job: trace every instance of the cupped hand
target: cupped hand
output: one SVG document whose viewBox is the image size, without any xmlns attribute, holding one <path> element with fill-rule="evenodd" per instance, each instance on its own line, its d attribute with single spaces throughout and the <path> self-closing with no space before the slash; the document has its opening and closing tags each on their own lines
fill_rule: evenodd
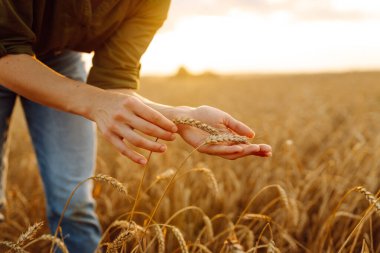
<svg viewBox="0 0 380 253">
<path fill-rule="evenodd" d="M 223 143 L 202 145 L 209 134 L 195 127 L 180 124 L 178 127 L 178 132 L 184 140 L 195 148 L 199 146 L 198 151 L 206 154 L 215 155 L 232 160 L 251 155 L 267 157 L 272 155 L 272 150 L 270 146 L 265 144 L 243 144 Z M 253 130 L 243 123 L 235 119 L 224 111 L 208 106 L 201 106 L 194 109 L 187 115 L 181 115 L 184 117 L 190 117 L 205 123 L 217 129 L 222 132 L 228 133 L 232 133 L 248 137 L 249 138 L 253 138 L 254 134 Z"/>
<path fill-rule="evenodd" d="M 154 152 L 163 152 L 167 149 L 165 145 L 151 140 L 141 134 L 141 133 L 161 139 L 170 141 L 175 138 L 174 134 L 177 130 L 176 125 L 157 111 L 145 104 L 139 99 L 131 95 L 105 91 L 100 99 L 96 100 L 92 115 L 93 120 L 96 122 L 100 131 L 109 142 L 119 150 L 119 152 L 126 156 L 136 163 L 143 164 L 147 162 L 146 158 L 138 152 L 134 151 L 130 145 L 148 150 Z"/>
</svg>

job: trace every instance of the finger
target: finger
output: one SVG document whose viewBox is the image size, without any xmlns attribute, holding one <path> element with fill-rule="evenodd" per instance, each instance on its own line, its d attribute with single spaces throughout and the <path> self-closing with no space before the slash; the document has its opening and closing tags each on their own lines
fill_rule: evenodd
<svg viewBox="0 0 380 253">
<path fill-rule="evenodd" d="M 205 146 L 201 146 L 198 150 L 199 152 L 211 155 L 218 155 L 218 156 L 231 154 L 238 153 L 242 152 L 244 149 L 241 145 L 203 145 Z"/>
<path fill-rule="evenodd" d="M 172 121 L 168 119 L 158 112 L 150 107 L 144 104 L 136 99 L 132 98 L 131 98 L 127 100 L 126 99 L 125 105 L 128 109 L 132 109 L 135 114 L 144 119 L 156 125 L 161 128 L 171 132 L 177 132 L 177 127 Z"/>
<path fill-rule="evenodd" d="M 126 156 L 133 161 L 139 164 L 143 164 L 142 165 L 146 164 L 147 161 L 145 157 L 138 153 L 132 150 L 124 143 L 120 137 L 115 134 L 111 133 L 107 134 L 105 134 L 106 139 L 114 146 L 115 146 L 122 155 Z"/>
<path fill-rule="evenodd" d="M 149 140 L 140 135 L 135 132 L 130 128 L 127 126 L 118 126 L 114 131 L 120 136 L 121 136 L 130 143 L 135 146 L 141 148 L 154 152 L 162 152 L 166 151 L 166 146 L 163 144 Z"/>
<path fill-rule="evenodd" d="M 253 130 L 243 123 L 237 120 L 232 117 L 228 117 L 224 122 L 224 123 L 227 127 L 235 132 L 240 135 L 246 136 L 250 138 L 253 138 L 255 134 Z"/>
<path fill-rule="evenodd" d="M 171 132 L 163 130 L 163 129 L 139 117 L 135 116 L 133 116 L 130 120 L 130 124 L 133 128 L 138 130 L 150 136 L 156 137 L 163 140 L 171 141 L 175 139 L 175 134 Z"/>
<path fill-rule="evenodd" d="M 247 145 L 242 152 L 234 154 L 232 154 L 222 155 L 221 157 L 228 159 L 233 160 L 244 157 L 252 155 L 254 156 L 267 157 L 271 156 L 272 154 L 270 147 L 270 146 L 264 144 L 256 145 L 258 144 L 254 144 L 250 145 Z"/>
<path fill-rule="evenodd" d="M 271 146 L 270 146 L 266 144 L 259 144 L 260 150 L 260 152 L 269 153 L 267 152 L 272 152 L 272 150 Z"/>
</svg>

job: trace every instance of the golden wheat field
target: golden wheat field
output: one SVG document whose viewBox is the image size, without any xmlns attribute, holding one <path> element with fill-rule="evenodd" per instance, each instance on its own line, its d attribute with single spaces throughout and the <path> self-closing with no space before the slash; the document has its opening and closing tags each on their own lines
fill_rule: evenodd
<svg viewBox="0 0 380 253">
<path fill-rule="evenodd" d="M 142 79 L 141 94 L 155 101 L 175 105 L 188 105 L 197 106 L 206 104 L 223 109 L 252 127 L 256 131 L 255 143 L 269 143 L 273 149 L 273 156 L 269 158 L 248 157 L 240 160 L 230 161 L 197 153 L 192 154 L 183 164 L 151 221 L 149 217 L 174 173 L 192 150 L 179 138 L 171 144 L 164 155 L 153 154 L 150 159 L 142 185 L 140 197 L 131 223 L 128 214 L 132 208 L 144 170 L 121 156 L 100 137 L 97 162 L 97 173 L 111 176 L 125 185 L 128 191 L 129 197 L 103 182 L 95 182 L 94 195 L 97 201 L 97 212 L 105 232 L 102 247 L 110 252 L 232 252 L 380 252 L 380 93 L 380 72 L 337 74 L 283 75 L 205 76 L 178 78 L 163 78 L 146 77 Z M 43 193 L 34 156 L 19 107 L 13 118 L 12 125 L 7 197 L 8 205 L 5 222 L 0 224 L 0 241 L 16 242 L 19 236 L 35 223 L 45 221 Z M 24 247 L 49 231 L 45 222 L 42 227 L 22 245 L 28 252 L 49 252 L 50 244 L 45 240 L 36 241 L 30 246 Z M 5 252 L 9 249 L 2 244 L 0 252 Z"/>
</svg>

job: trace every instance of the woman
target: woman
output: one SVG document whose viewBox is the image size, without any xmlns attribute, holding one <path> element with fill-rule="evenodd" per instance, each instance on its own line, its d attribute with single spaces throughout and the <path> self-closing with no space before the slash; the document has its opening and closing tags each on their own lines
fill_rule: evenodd
<svg viewBox="0 0 380 253">
<path fill-rule="evenodd" d="M 158 29 L 166 18 L 170 0 L 101 0 L 30 1 L 0 0 L 0 85 L 0 155 L 4 158 L 0 164 L 0 206 L 4 206 L 5 168 L 5 146 L 9 120 L 16 97 L 20 96 L 37 157 L 47 199 L 47 212 L 51 231 L 55 230 L 65 202 L 75 185 L 93 174 L 95 157 L 94 121 L 104 137 L 124 155 L 136 163 L 143 164 L 147 162 L 145 157 L 131 149 L 128 144 L 155 152 L 165 152 L 166 146 L 143 137 L 136 130 L 157 138 L 169 141 L 174 140 L 176 132 L 193 147 L 204 139 L 204 135 L 196 129 L 185 126 L 176 127 L 170 120 L 179 117 L 186 117 L 198 119 L 220 129 L 231 130 L 241 135 L 253 137 L 252 130 L 226 113 L 215 108 L 204 106 L 194 108 L 183 106 L 173 107 L 152 102 L 138 95 L 134 90 L 138 87 L 139 79 L 140 59 Z M 93 252 L 99 240 L 101 231 L 94 209 L 94 201 L 91 195 L 91 185 L 87 185 L 77 192 L 63 220 L 62 229 L 66 244 L 71 252 Z M 210 145 L 199 148 L 200 152 L 223 157 L 227 159 L 234 159 L 250 155 L 271 156 L 271 150 L 268 145 Z M 86 81 L 86 72 L 79 52 L 90 52 L 95 51 L 92 67 Z"/>
</svg>

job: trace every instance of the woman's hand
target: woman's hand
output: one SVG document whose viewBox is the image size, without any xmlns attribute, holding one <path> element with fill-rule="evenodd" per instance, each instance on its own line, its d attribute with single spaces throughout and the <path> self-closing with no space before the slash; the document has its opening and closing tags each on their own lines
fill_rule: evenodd
<svg viewBox="0 0 380 253">
<path fill-rule="evenodd" d="M 178 125 L 176 129 L 174 124 L 170 121 L 175 118 L 192 118 L 205 123 L 223 132 L 234 133 L 252 138 L 254 137 L 254 132 L 247 126 L 221 110 L 208 106 L 201 106 L 196 108 L 186 107 L 185 106 L 173 107 L 153 102 L 139 95 L 132 90 L 125 89 L 121 90 L 114 90 L 120 97 L 114 95 L 113 99 L 121 99 L 121 102 L 115 103 L 110 100 L 112 105 L 106 107 L 116 107 L 110 111 L 114 112 L 114 117 L 104 116 L 98 116 L 99 120 L 95 120 L 98 124 L 99 129 L 105 134 L 106 138 L 122 152 L 133 160 L 137 162 L 144 157 L 133 151 L 123 143 L 123 139 L 140 148 L 142 144 L 136 145 L 124 134 L 118 129 L 118 125 L 124 126 L 124 132 L 130 133 L 132 129 L 136 129 L 149 135 L 165 140 L 174 140 L 173 133 L 176 132 L 189 144 L 195 148 L 202 144 L 209 134 L 199 129 L 185 125 Z M 198 150 L 203 153 L 215 155 L 232 160 L 250 155 L 266 157 L 271 156 L 271 146 L 264 144 L 226 144 L 208 145 L 203 145 Z M 140 141 L 146 142 L 145 149 L 157 152 L 162 152 L 158 148 L 161 144 L 147 140 L 143 140 L 143 136 L 139 136 Z M 125 107 L 133 111 L 127 112 L 123 108 L 124 114 L 132 115 L 129 119 L 121 117 L 121 113 L 118 109 Z M 151 129 L 149 132 L 145 131 L 138 127 L 134 121 L 129 121 L 132 119 L 141 122 L 140 127 L 147 126 Z M 97 112 L 98 115 L 107 114 L 104 112 Z M 104 123 L 104 119 L 110 120 Z"/>
<path fill-rule="evenodd" d="M 105 91 L 101 97 L 95 101 L 97 101 L 91 113 L 91 119 L 96 122 L 99 129 L 106 139 L 118 149 L 120 153 L 126 156 L 136 163 L 143 164 L 147 162 L 146 158 L 132 149 L 128 144 L 154 152 L 163 152 L 167 149 L 165 145 L 148 139 L 138 132 L 164 140 L 170 141 L 175 138 L 174 134 L 177 130 L 176 125 L 157 111 L 145 104 L 135 96 L 108 91 Z"/>
<path fill-rule="evenodd" d="M 187 117 L 196 119 L 209 125 L 223 132 L 230 133 L 234 133 L 251 138 L 254 138 L 254 132 L 247 126 L 241 122 L 235 119 L 228 114 L 218 109 L 208 106 L 201 106 L 191 110 L 187 113 L 183 114 L 182 117 Z M 203 145 L 197 150 L 203 153 L 220 156 L 224 158 L 232 160 L 250 155 L 267 157 L 272 155 L 270 146 L 265 144 L 220 144 L 212 145 Z M 202 144 L 209 134 L 197 128 L 186 125 L 178 125 L 178 132 L 186 142 L 194 147 L 197 147 Z"/>
</svg>

